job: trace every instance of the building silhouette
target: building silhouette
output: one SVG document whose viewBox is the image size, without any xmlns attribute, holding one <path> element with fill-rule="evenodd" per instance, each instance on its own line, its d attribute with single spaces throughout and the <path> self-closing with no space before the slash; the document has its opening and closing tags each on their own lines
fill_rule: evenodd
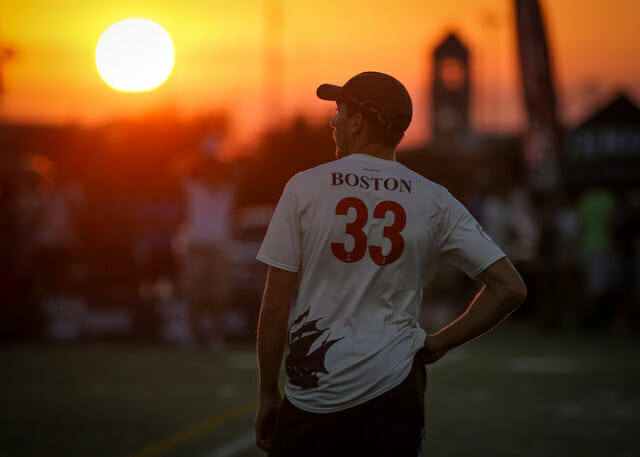
<svg viewBox="0 0 640 457">
<path fill-rule="evenodd" d="M 433 53 L 432 94 L 431 122 L 434 139 L 452 141 L 463 136 L 468 135 L 471 127 L 470 122 L 470 104 L 471 90 L 469 60 L 470 54 L 467 48 L 460 40 L 455 33 L 449 33 L 446 37 L 435 49 Z"/>
<path fill-rule="evenodd" d="M 564 153 L 561 159 L 562 179 L 569 190 L 577 191 L 598 186 L 621 189 L 637 187 L 640 182 L 640 109 L 625 93 L 619 93 L 577 125 L 566 132 Z"/>
</svg>

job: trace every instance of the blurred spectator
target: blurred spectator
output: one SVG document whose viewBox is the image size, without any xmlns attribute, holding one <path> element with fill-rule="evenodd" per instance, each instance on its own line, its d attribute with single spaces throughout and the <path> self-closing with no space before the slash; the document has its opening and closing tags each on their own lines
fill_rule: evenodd
<svg viewBox="0 0 640 457">
<path fill-rule="evenodd" d="M 76 184 L 64 181 L 60 176 L 43 176 L 38 186 L 39 196 L 39 218 L 35 233 L 36 255 L 35 259 L 37 276 L 41 293 L 47 294 L 68 293 L 70 268 L 78 251 L 80 237 L 77 228 L 77 215 L 84 200 L 83 190 Z"/>
<path fill-rule="evenodd" d="M 224 328 L 225 308 L 231 300 L 232 286 L 230 266 L 225 251 L 225 247 L 231 239 L 232 217 L 236 191 L 229 165 L 224 163 L 209 155 L 200 157 L 190 164 L 184 172 L 183 186 L 186 199 L 186 223 L 185 232 L 187 244 L 187 251 L 183 267 L 183 286 L 189 306 L 191 333 L 190 346 L 194 347 L 207 345 L 216 350 L 224 346 Z M 209 329 L 212 335 L 207 335 Z M 209 321 L 208 328 L 204 328 Z"/>
<path fill-rule="evenodd" d="M 16 187 L 15 195 L 13 196 L 17 229 L 18 254 L 16 260 L 17 264 L 21 270 L 25 271 L 31 269 L 33 265 L 33 258 L 36 248 L 36 234 L 40 218 L 40 195 L 38 191 L 38 186 L 41 179 L 39 175 L 31 171 L 24 173 L 24 178 Z"/>
<path fill-rule="evenodd" d="M 471 181 L 471 187 L 469 192 L 464 199 L 464 204 L 472 215 L 482 224 L 484 223 L 483 218 L 483 207 L 485 199 L 491 188 L 491 178 L 487 172 L 481 169 L 482 170 L 474 170 Z"/>
<path fill-rule="evenodd" d="M 554 255 L 557 272 L 554 283 L 556 300 L 560 321 L 566 321 L 570 324 L 575 324 L 578 317 L 578 308 L 581 297 L 579 290 L 579 249 L 578 251 L 580 222 L 575 203 L 568 194 L 560 198 L 560 204 L 555 214 L 554 221 Z"/>
<path fill-rule="evenodd" d="M 39 218 L 39 194 L 37 190 L 39 175 L 32 170 L 28 160 L 24 160 L 13 175 L 3 177 L 2 190 L 0 197 L 0 234 L 2 245 L 0 252 L 0 301 L 2 305 L 0 311 L 0 333 L 3 337 L 34 336 L 38 334 L 42 324 L 37 308 L 37 297 L 35 287 L 36 280 L 34 268 L 34 259 L 36 248 L 35 236 Z"/>
<path fill-rule="evenodd" d="M 20 249 L 19 216 L 17 204 L 18 190 L 18 185 L 7 177 L 2 176 L 0 182 L 0 241 L 2 248 L 0 248 L 0 340 L 8 337 L 12 337 L 24 330 L 24 284 L 26 280 L 26 274 L 19 268 L 18 261 L 21 253 Z"/>
<path fill-rule="evenodd" d="M 510 193 L 508 199 L 508 212 L 511 223 L 511 234 L 507 248 L 510 257 L 515 263 L 522 264 L 531 264 L 536 260 L 538 253 L 538 247 L 540 235 L 539 230 L 535 221 L 535 213 L 533 208 L 528 190 L 523 187 L 519 186 L 513 188 Z"/>
<path fill-rule="evenodd" d="M 615 200 L 613 193 L 605 189 L 593 189 L 585 192 L 579 199 L 578 208 L 581 224 L 580 248 L 582 273 L 585 283 L 587 297 L 583 312 L 584 322 L 588 328 L 600 327 L 608 324 L 612 314 L 614 304 L 609 301 L 611 298 L 610 293 L 614 285 L 616 261 L 615 256 L 614 230 Z"/>
<path fill-rule="evenodd" d="M 537 221 L 539 225 L 540 233 L 539 249 L 535 274 L 530 289 L 534 289 L 534 295 L 531 302 L 534 306 L 532 308 L 543 327 L 548 330 L 557 329 L 559 318 L 556 307 L 557 303 L 556 283 L 556 236 L 554 222 L 557 206 L 554 195 L 539 195 L 537 207 Z"/>
<path fill-rule="evenodd" d="M 637 329 L 639 325 L 640 309 L 640 279 L 639 275 L 640 251 L 640 192 L 629 190 L 622 195 L 620 207 L 618 213 L 615 237 L 618 257 L 620 261 L 620 280 L 617 289 L 618 293 L 616 298 L 620 305 L 615 322 L 617 326 L 628 329 L 633 328 Z"/>
<path fill-rule="evenodd" d="M 510 216 L 508 207 L 505 196 L 505 190 L 494 188 L 492 192 L 487 196 L 482 203 L 481 216 L 481 223 L 484 229 L 498 246 L 506 252 L 509 244 Z"/>
<path fill-rule="evenodd" d="M 519 185 L 512 188 L 508 195 L 507 202 L 507 218 L 509 225 L 505 247 L 507 253 L 529 288 L 529 294 L 523 308 L 524 312 L 532 311 L 530 304 L 535 303 L 538 291 L 535 285 L 537 265 L 539 257 L 540 230 L 529 192 L 524 186 Z"/>
</svg>

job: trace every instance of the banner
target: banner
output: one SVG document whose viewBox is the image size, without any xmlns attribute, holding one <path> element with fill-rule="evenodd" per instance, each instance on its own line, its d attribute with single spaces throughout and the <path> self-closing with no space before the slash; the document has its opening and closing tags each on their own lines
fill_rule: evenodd
<svg viewBox="0 0 640 457">
<path fill-rule="evenodd" d="M 558 167 L 559 149 L 561 145 L 560 128 L 557 117 L 556 99 L 545 31 L 541 13 L 537 0 L 515 0 L 515 7 L 520 64 L 523 92 L 528 121 L 523 147 L 524 159 L 530 183 L 535 190 L 548 191 L 555 189 L 559 184 Z"/>
</svg>

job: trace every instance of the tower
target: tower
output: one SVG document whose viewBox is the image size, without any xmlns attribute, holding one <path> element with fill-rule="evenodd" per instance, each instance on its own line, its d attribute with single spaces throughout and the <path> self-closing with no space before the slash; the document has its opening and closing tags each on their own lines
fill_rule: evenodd
<svg viewBox="0 0 640 457">
<path fill-rule="evenodd" d="M 282 0 L 264 0 L 264 35 L 263 40 L 264 50 L 263 98 L 264 106 L 264 125 L 268 129 L 279 125 L 283 119 L 283 87 L 284 65 L 283 46 L 284 8 Z"/>
<path fill-rule="evenodd" d="M 469 119 L 470 105 L 470 85 L 469 52 L 454 33 L 449 33 L 446 37 L 436 48 L 433 53 L 432 102 L 432 130 L 434 139 L 444 139 L 448 140 L 460 135 L 468 134 L 470 127 Z"/>
</svg>

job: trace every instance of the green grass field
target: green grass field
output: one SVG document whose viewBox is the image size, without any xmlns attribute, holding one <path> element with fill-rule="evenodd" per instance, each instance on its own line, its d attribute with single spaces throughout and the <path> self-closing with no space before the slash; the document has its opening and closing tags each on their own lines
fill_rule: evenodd
<svg viewBox="0 0 640 457">
<path fill-rule="evenodd" d="M 60 345 L 16 345 L 0 349 L 0 456 L 103 457 L 181 456 L 186 457 L 256 456 L 265 455 L 253 446 L 252 427 L 256 397 L 257 369 L 252 346 L 234 346 L 222 354 L 188 353 L 171 347 L 132 345 L 120 343 L 96 343 Z M 640 456 L 640 443 L 637 436 L 640 422 L 640 337 L 610 334 L 546 333 L 518 322 L 501 327 L 491 334 L 454 351 L 430 368 L 427 392 L 427 456 L 581 456 Z"/>
</svg>

